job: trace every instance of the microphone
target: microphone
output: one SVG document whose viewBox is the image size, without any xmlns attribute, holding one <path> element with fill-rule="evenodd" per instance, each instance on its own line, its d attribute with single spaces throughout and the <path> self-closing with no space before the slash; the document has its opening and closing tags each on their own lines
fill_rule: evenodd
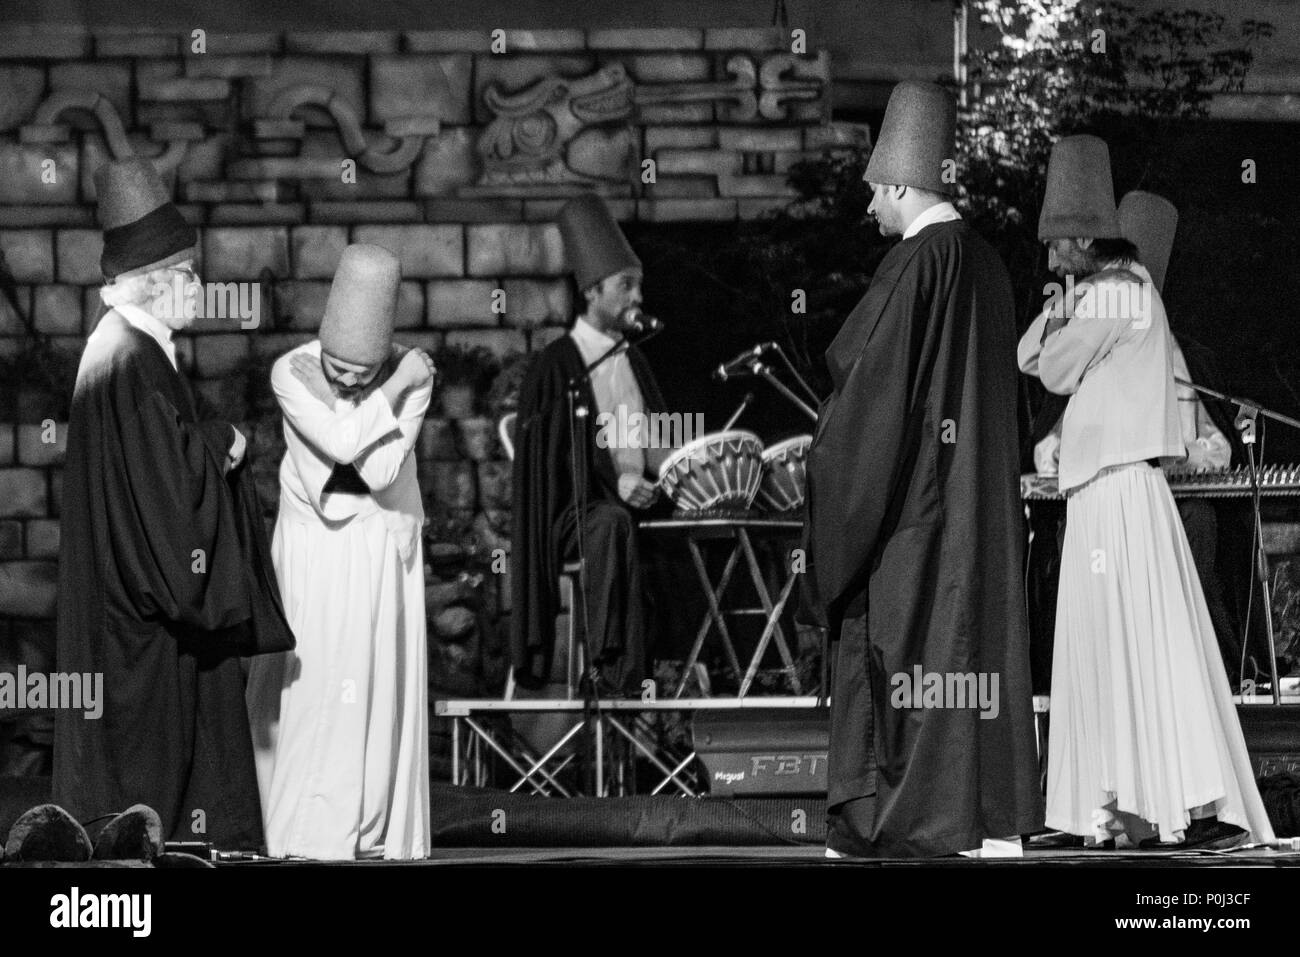
<svg viewBox="0 0 1300 957">
<path fill-rule="evenodd" d="M 659 333 L 664 327 L 663 322 L 657 318 L 644 313 L 639 307 L 632 307 L 624 312 L 625 328 L 625 334 L 630 334 L 640 337 L 646 337 Z"/>
<path fill-rule="evenodd" d="M 711 375 L 717 381 L 725 381 L 728 377 L 739 373 L 748 366 L 750 362 L 762 355 L 765 351 L 774 346 L 774 342 L 764 342 L 744 351 L 732 359 L 718 366 Z"/>
</svg>

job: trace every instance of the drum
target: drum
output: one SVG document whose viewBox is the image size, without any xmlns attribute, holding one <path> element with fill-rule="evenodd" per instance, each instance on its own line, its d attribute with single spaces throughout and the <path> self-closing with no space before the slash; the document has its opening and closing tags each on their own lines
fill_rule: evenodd
<svg viewBox="0 0 1300 957">
<path fill-rule="evenodd" d="M 780 513 L 794 511 L 803 506 L 805 500 L 806 480 L 806 459 L 812 440 L 812 435 L 801 435 L 783 441 L 768 448 L 763 454 L 764 469 L 763 478 L 758 491 L 758 501 L 768 511 Z"/>
<path fill-rule="evenodd" d="M 664 492 L 681 511 L 699 511 L 710 509 L 744 510 L 749 508 L 762 480 L 763 466 L 763 444 L 756 434 L 742 430 L 729 430 L 703 435 L 675 451 L 661 465 L 659 481 Z"/>
</svg>

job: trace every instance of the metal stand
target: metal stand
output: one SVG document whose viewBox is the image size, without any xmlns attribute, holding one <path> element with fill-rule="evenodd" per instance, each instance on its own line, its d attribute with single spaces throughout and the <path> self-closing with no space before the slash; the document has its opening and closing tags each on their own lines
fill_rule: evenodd
<svg viewBox="0 0 1300 957">
<path fill-rule="evenodd" d="M 1242 432 L 1242 440 L 1247 449 L 1249 470 L 1252 483 L 1252 506 L 1254 525 L 1254 573 L 1260 588 L 1263 602 L 1268 646 L 1270 678 L 1273 704 L 1281 705 L 1281 691 L 1277 666 L 1275 636 L 1270 586 L 1263 537 L 1261 510 L 1260 464 L 1253 453 L 1256 440 L 1255 422 L 1260 414 L 1300 430 L 1300 421 L 1265 408 L 1247 399 L 1230 396 L 1180 378 L 1174 377 L 1177 383 L 1203 394 L 1237 406 L 1236 426 Z M 1248 638 L 1243 633 L 1243 643 Z"/>
</svg>

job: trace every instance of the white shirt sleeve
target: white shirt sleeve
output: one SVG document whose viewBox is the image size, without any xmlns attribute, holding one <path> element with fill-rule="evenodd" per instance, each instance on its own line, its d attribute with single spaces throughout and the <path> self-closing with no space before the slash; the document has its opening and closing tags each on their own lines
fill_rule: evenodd
<svg viewBox="0 0 1300 957">
<path fill-rule="evenodd" d="M 358 473 L 372 492 L 386 489 L 398 479 L 402 465 L 411 452 L 419 434 L 424 417 L 431 399 L 433 382 L 432 377 L 429 382 L 417 389 L 408 391 L 402 398 L 397 418 L 398 428 L 367 448 L 354 461 Z"/>
<path fill-rule="evenodd" d="M 385 396 L 377 389 L 357 405 L 337 400 L 329 407 L 310 393 L 306 386 L 292 375 L 289 359 L 295 353 L 289 353 L 274 364 L 272 372 L 272 386 L 286 420 L 320 454 L 337 464 L 352 464 L 362 452 L 387 435 L 398 430 L 399 424 Z"/>
<path fill-rule="evenodd" d="M 1069 395 L 1074 393 L 1090 367 L 1109 353 L 1123 329 L 1131 320 L 1120 316 L 1098 315 L 1096 287 L 1091 285 L 1078 296 L 1070 322 L 1044 340 L 1038 359 L 1039 377 L 1048 390 L 1056 394 Z"/>
</svg>

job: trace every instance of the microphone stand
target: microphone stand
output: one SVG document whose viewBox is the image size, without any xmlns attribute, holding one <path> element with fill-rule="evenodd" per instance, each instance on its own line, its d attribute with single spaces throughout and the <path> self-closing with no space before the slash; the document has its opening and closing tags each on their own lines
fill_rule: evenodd
<svg viewBox="0 0 1300 957">
<path fill-rule="evenodd" d="M 1247 450 L 1249 471 L 1252 487 L 1252 506 L 1254 525 L 1254 554 L 1252 558 L 1254 574 L 1261 590 L 1264 609 L 1269 659 L 1271 687 L 1274 706 L 1281 704 L 1280 684 L 1277 669 L 1275 635 L 1269 578 L 1262 531 L 1260 470 L 1263 464 L 1253 454 L 1256 440 L 1255 425 L 1260 414 L 1300 430 L 1300 421 L 1268 409 L 1250 400 L 1225 394 L 1175 376 L 1176 383 L 1200 393 L 1237 406 L 1238 412 L 1234 422 L 1242 434 L 1242 441 Z M 1249 641 L 1248 632 L 1243 628 L 1243 646 Z"/>
<path fill-rule="evenodd" d="M 763 363 L 756 358 L 746 365 L 750 373 L 764 378 L 780 393 L 796 406 L 815 423 L 817 422 L 817 412 L 774 375 L 771 366 Z"/>
<path fill-rule="evenodd" d="M 580 674 L 579 684 L 584 704 L 584 716 L 588 719 L 595 718 L 595 748 L 596 754 L 595 795 L 603 798 L 605 785 L 600 772 L 603 768 L 603 738 L 600 726 L 600 704 L 596 684 L 598 670 L 591 653 L 585 543 L 588 469 L 584 424 L 591 412 L 582 394 L 589 385 L 593 372 L 606 361 L 629 348 L 632 344 L 626 334 L 597 359 L 584 367 L 584 372 L 569 379 L 566 387 L 571 455 L 575 493 L 576 530 L 581 596 L 582 633 L 581 644 L 584 666 Z M 638 342 L 649 338 L 658 330 L 653 330 L 640 336 Z"/>
</svg>

